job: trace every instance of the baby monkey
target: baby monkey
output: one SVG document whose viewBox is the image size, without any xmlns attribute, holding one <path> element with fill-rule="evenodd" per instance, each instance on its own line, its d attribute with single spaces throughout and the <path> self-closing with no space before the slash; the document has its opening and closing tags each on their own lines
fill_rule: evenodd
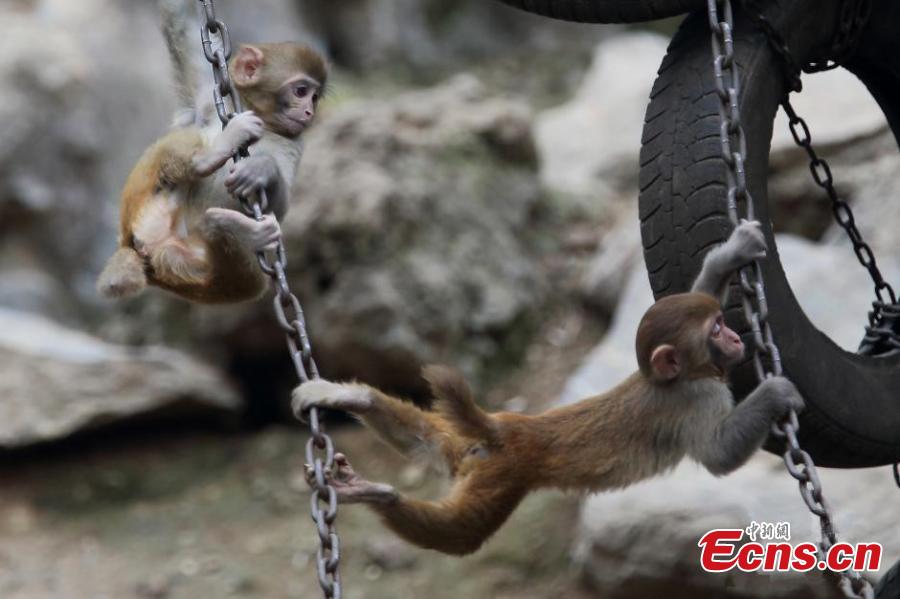
<svg viewBox="0 0 900 599">
<path fill-rule="evenodd" d="M 455 482 L 448 496 L 438 501 L 422 501 L 406 497 L 387 484 L 369 482 L 356 473 L 343 455 L 337 455 L 330 480 L 341 503 L 367 503 L 397 535 L 418 546 L 458 555 L 474 552 L 496 531 L 530 490 L 546 488 L 591 492 L 624 487 L 674 468 L 686 455 L 717 475 L 727 474 L 744 464 L 763 442 L 772 422 L 805 405 L 793 384 L 783 377 L 769 378 L 737 406 L 726 383 L 728 370 L 743 359 L 744 347 L 740 337 L 725 325 L 720 306 L 733 270 L 765 255 L 766 245 L 758 222 L 743 222 L 725 243 L 709 252 L 691 292 L 669 296 L 657 301 L 645 314 L 637 331 L 636 348 L 639 370 L 606 393 L 536 415 L 485 412 L 477 406 L 464 379 L 453 370 L 429 366 L 423 371 L 434 395 L 434 411 L 425 411 L 363 384 L 314 380 L 295 389 L 292 404 L 298 414 L 314 406 L 351 412 L 393 447 L 407 454 L 430 448 L 443 457 Z"/>
<path fill-rule="evenodd" d="M 119 246 L 101 274 L 96 287 L 103 296 L 121 298 L 137 295 L 148 285 L 158 286 L 189 300 L 207 303 L 237 302 L 256 298 L 266 290 L 266 278 L 256 263 L 255 253 L 276 247 L 281 235 L 279 224 L 288 207 L 291 188 L 302 153 L 301 134 L 312 124 L 318 102 L 326 86 L 327 68 L 321 55 L 307 46 L 290 43 L 242 45 L 229 63 L 229 75 L 247 111 L 235 115 L 221 132 L 217 122 L 196 123 L 173 130 L 146 150 L 127 179 L 121 198 Z M 240 203 L 229 194 L 250 197 L 262 190 L 267 191 L 268 211 L 260 222 L 240 212 Z M 234 164 L 228 172 L 222 168 L 233 156 L 255 143 L 252 155 Z"/>
</svg>

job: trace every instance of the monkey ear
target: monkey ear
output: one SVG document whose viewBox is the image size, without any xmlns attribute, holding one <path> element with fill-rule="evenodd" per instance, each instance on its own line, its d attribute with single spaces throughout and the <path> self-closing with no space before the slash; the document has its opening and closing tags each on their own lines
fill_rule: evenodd
<svg viewBox="0 0 900 599">
<path fill-rule="evenodd" d="M 677 378 L 681 370 L 681 365 L 679 357 L 674 346 L 667 344 L 656 347 L 653 351 L 650 358 L 650 363 L 654 376 L 658 379 L 664 381 L 669 381 Z"/>
<path fill-rule="evenodd" d="M 242 45 L 233 60 L 232 71 L 231 75 L 237 85 L 244 87 L 253 85 L 258 82 L 260 75 L 260 70 L 264 62 L 264 53 L 260 48 L 250 45 Z"/>
</svg>

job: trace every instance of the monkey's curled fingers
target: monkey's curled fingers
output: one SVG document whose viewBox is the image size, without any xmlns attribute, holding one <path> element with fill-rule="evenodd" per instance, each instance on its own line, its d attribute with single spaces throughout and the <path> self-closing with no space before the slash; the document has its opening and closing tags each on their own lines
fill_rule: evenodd
<svg viewBox="0 0 900 599">
<path fill-rule="evenodd" d="M 238 211 L 224 208 L 213 207 L 206 210 L 205 217 L 207 226 L 233 236 L 252 252 L 265 251 L 276 249 L 281 238 L 281 230 L 277 219 L 271 214 L 264 215 L 262 220 L 258 221 Z"/>
<path fill-rule="evenodd" d="M 292 408 L 295 414 L 299 417 L 313 407 L 319 407 L 340 410 L 355 413 L 361 413 L 370 408 L 373 400 L 371 393 L 366 386 L 357 384 L 347 384 L 335 383 L 321 379 L 317 379 L 303 383 L 292 392 Z"/>
<path fill-rule="evenodd" d="M 724 245 L 731 269 L 737 269 L 755 260 L 765 258 L 767 254 L 767 244 L 759 221 L 751 221 L 744 220 L 734 229 Z"/>
<path fill-rule="evenodd" d="M 227 137 L 234 150 L 250 145 L 258 141 L 262 136 L 264 132 L 264 123 L 260 117 L 256 116 L 253 111 L 245 111 L 235 115 L 227 124 L 223 132 Z"/>
<path fill-rule="evenodd" d="M 277 166 L 270 157 L 263 155 L 255 155 L 240 161 L 233 167 L 224 182 L 227 190 L 234 195 L 249 197 L 266 188 L 277 175 Z"/>
<path fill-rule="evenodd" d="M 349 504 L 354 503 L 375 503 L 384 504 L 396 501 L 398 495 L 395 489 L 390 485 L 382 483 L 373 483 L 361 477 L 355 472 L 344 454 L 336 453 L 334 457 L 334 468 L 326 480 L 335 489 L 337 497 L 339 503 Z M 313 466 L 306 464 L 306 478 L 310 486 L 315 486 L 315 474 Z"/>
<path fill-rule="evenodd" d="M 787 414 L 788 411 L 792 409 L 798 413 L 802 412 L 805 408 L 805 403 L 801 395 L 795 385 L 788 378 L 781 376 L 776 376 L 765 380 L 759 386 L 764 389 L 771 399 L 775 412 L 779 417 Z"/>
</svg>

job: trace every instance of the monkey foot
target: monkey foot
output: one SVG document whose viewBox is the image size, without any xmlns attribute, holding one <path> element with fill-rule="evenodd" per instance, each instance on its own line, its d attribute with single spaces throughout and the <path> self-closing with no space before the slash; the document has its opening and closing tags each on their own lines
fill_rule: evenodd
<svg viewBox="0 0 900 599">
<path fill-rule="evenodd" d="M 339 503 L 349 504 L 354 503 L 388 504 L 397 500 L 398 494 L 392 486 L 384 483 L 373 483 L 361 477 L 355 472 L 344 454 L 336 453 L 334 459 L 334 468 L 330 473 L 326 473 L 326 480 L 335 490 Z M 314 471 L 311 465 L 307 464 L 305 473 L 307 481 L 312 487 L 315 483 Z"/>
<path fill-rule="evenodd" d="M 281 238 L 281 230 L 278 222 L 274 215 L 268 214 L 264 215 L 262 220 L 258 221 L 236 210 L 213 207 L 207 209 L 205 215 L 208 224 L 221 230 L 226 231 L 238 239 L 249 249 L 254 252 L 273 250 L 277 248 Z"/>
<path fill-rule="evenodd" d="M 317 379 L 300 384 L 292 393 L 292 407 L 295 414 L 299 417 L 313 407 L 320 407 L 358 413 L 362 413 L 370 407 L 372 402 L 371 394 L 364 385 L 335 383 L 321 379 Z"/>
</svg>

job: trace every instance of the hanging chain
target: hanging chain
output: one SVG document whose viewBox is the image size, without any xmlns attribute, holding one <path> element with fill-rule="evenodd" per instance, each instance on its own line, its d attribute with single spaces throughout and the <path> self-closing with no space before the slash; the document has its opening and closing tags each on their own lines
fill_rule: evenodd
<svg viewBox="0 0 900 599">
<path fill-rule="evenodd" d="M 738 201 L 743 205 L 747 220 L 754 220 L 754 205 L 746 180 L 744 161 L 747 150 L 746 138 L 741 120 L 740 103 L 740 75 L 734 55 L 733 32 L 733 14 L 730 0 L 722 0 L 722 16 L 720 20 L 717 0 L 707 0 L 713 59 L 713 68 L 720 120 L 720 137 L 722 157 L 726 167 L 727 207 L 730 220 L 736 227 L 739 221 Z M 773 426 L 773 433 L 787 443 L 783 458 L 789 474 L 798 481 L 801 496 L 812 514 L 819 518 L 821 533 L 819 544 L 820 559 L 824 560 L 829 550 L 837 541 L 830 510 L 824 496 L 817 470 L 811 456 L 801 448 L 797 436 L 799 421 L 795 411 L 791 410 L 787 419 Z M 761 268 L 757 260 L 741 269 L 739 273 L 744 315 L 751 327 L 754 348 L 753 362 L 757 377 L 760 382 L 770 377 L 782 375 L 781 358 L 767 318 L 768 310 Z M 848 570 L 839 573 L 841 589 L 846 597 L 871 599 L 873 595 L 871 585 L 856 572 Z"/>
<path fill-rule="evenodd" d="M 858 351 L 862 355 L 883 357 L 900 354 L 900 309 L 894 289 L 884 279 L 879 269 L 873 252 L 859 231 L 850 205 L 840 197 L 835 188 L 831 169 L 826 160 L 818 155 L 813 145 L 810 130 L 804 119 L 798 115 L 787 93 L 780 103 L 789 120 L 789 128 L 795 143 L 806 152 L 809 159 L 809 169 L 816 184 L 824 190 L 830 201 L 836 222 L 843 228 L 851 242 L 859 262 L 868 271 L 873 283 L 876 298 L 868 315 L 869 324 Z M 803 70 L 809 73 L 832 69 L 845 62 L 855 50 L 863 28 L 871 15 L 871 0 L 842 0 L 837 28 L 828 58 L 803 64 Z M 792 55 L 784 38 L 766 17 L 756 0 L 743 0 L 750 17 L 764 33 L 770 46 L 780 58 L 788 86 L 793 91 L 799 91 L 803 88 L 800 79 L 801 68 Z"/>
<path fill-rule="evenodd" d="M 340 553 L 340 542 L 335 526 L 337 511 L 337 498 L 335 490 L 325 476 L 333 469 L 335 452 L 332 440 L 321 427 L 318 409 L 314 407 L 307 413 L 311 435 L 305 447 L 305 458 L 314 475 L 310 503 L 311 514 L 317 530 L 319 541 L 316 564 L 319 584 L 326 598 L 341 599 L 342 591 L 339 571 Z M 285 333 L 289 353 L 300 382 L 318 378 L 318 370 L 312 355 L 312 348 L 307 334 L 304 314 L 298 298 L 290 291 L 285 272 L 287 261 L 284 243 L 280 239 L 272 260 L 263 251 L 256 254 L 261 270 L 272 279 L 275 288 L 274 309 L 278 324 Z M 242 111 L 240 100 L 231 83 L 227 64 L 232 51 L 228 30 L 224 22 L 216 18 L 213 0 L 198 0 L 202 10 L 201 38 L 204 55 L 211 65 L 215 83 L 213 93 L 217 113 L 224 127 L 237 113 Z M 255 199 L 238 197 L 244 212 L 260 221 L 268 204 L 265 191 L 261 190 Z M 249 155 L 245 147 L 234 156 L 235 162 Z"/>
<path fill-rule="evenodd" d="M 885 356 L 893 353 L 900 353 L 900 340 L 891 324 L 896 319 L 900 316 L 900 308 L 897 304 L 897 297 L 891 285 L 885 281 L 878 267 L 874 253 L 863 237 L 856 225 L 854 214 L 848 203 L 839 196 L 835 188 L 831 168 L 824 158 L 819 157 L 812 144 L 811 134 L 807 122 L 796 113 L 787 96 L 782 101 L 782 106 L 789 120 L 790 131 L 796 144 L 805 150 L 809 158 L 809 169 L 816 184 L 825 191 L 830 201 L 836 222 L 845 231 L 853 246 L 854 251 L 861 265 L 868 271 L 873 283 L 876 299 L 873 303 L 873 309 L 869 314 L 869 324 L 866 328 L 866 334 L 859 348 L 860 354 Z M 893 342 L 893 352 L 889 347 Z"/>
</svg>

